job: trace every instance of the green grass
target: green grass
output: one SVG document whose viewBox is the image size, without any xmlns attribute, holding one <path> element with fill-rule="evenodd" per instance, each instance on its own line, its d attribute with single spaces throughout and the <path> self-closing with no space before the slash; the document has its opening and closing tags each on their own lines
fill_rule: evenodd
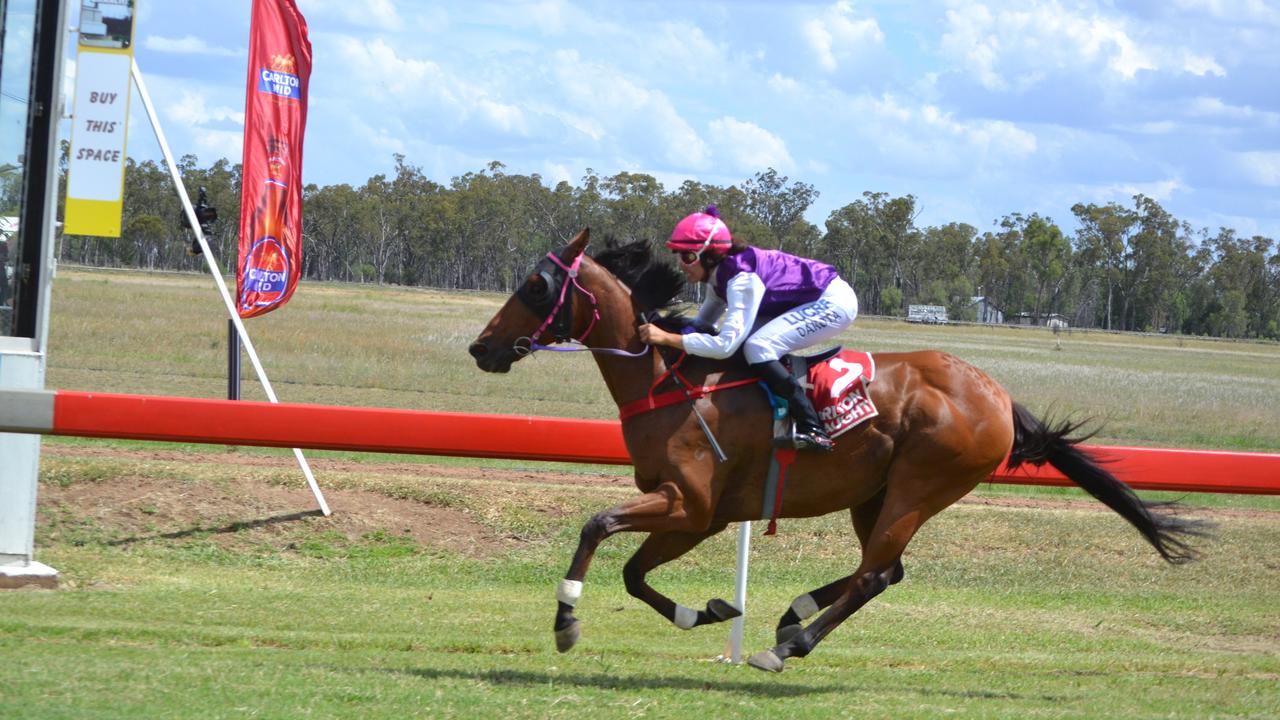
<svg viewBox="0 0 1280 720">
<path fill-rule="evenodd" d="M 620 536 L 602 546 L 578 609 L 586 631 L 573 653 L 556 655 L 550 637 L 554 587 L 588 507 L 626 497 L 621 489 L 585 498 L 572 486 L 550 486 L 539 500 L 571 511 L 570 519 L 535 518 L 523 546 L 486 561 L 437 552 L 376 532 L 352 544 L 316 528 L 292 549 L 270 543 L 229 550 L 198 534 L 176 540 L 84 538 L 78 543 L 41 537 L 42 558 L 62 570 L 67 590 L 0 594 L 0 654 L 23 670 L 0 697 L 1 717 L 508 717 L 684 717 L 771 714 L 787 717 L 1273 717 L 1280 709 L 1274 549 L 1280 535 L 1274 516 L 1230 518 L 1196 566 L 1164 566 L 1117 517 L 1084 506 L 1050 509 L 956 506 L 930 523 L 906 555 L 907 578 L 840 628 L 808 659 L 791 661 L 780 677 L 708 661 L 725 650 L 725 627 L 679 631 L 625 594 L 618 573 L 639 538 Z M 844 518 L 784 521 L 782 535 L 755 539 L 746 648 L 770 646 L 773 620 L 795 594 L 849 570 L 853 541 Z M 731 593 L 734 537 L 726 532 L 652 577 L 655 585 L 690 606 Z M 526 505 L 520 495 L 485 494 L 493 504 L 485 522 L 500 527 Z M 58 522 L 43 522 L 42 533 L 58 532 Z"/>
<path fill-rule="evenodd" d="M 727 626 L 680 631 L 624 592 L 619 571 L 641 539 L 624 534 L 607 540 L 597 553 L 579 609 L 585 635 L 573 653 L 557 655 L 551 637 L 555 585 L 567 565 L 581 525 L 592 513 L 634 494 L 625 484 L 526 484 L 496 474 L 525 467 L 588 474 L 626 473 L 622 468 L 344 453 L 307 453 L 317 465 L 344 463 L 317 473 L 325 491 L 374 493 L 456 513 L 501 542 L 483 554 L 417 542 L 389 524 L 341 533 L 335 520 L 309 516 L 263 526 L 263 517 L 307 508 L 281 508 L 258 514 L 205 508 L 192 521 L 174 522 L 160 501 L 136 496 L 137 525 L 125 528 L 103 507 L 52 503 L 59 494 L 160 483 L 182 496 L 216 497 L 246 482 L 264 488 L 300 486 L 295 467 L 251 461 L 288 455 L 279 450 L 45 438 L 36 557 L 62 572 L 62 590 L 0 592 L 0 663 L 11 670 L 0 692 L 0 718 L 493 717 L 1226 718 L 1280 717 L 1280 562 L 1280 498 L 1194 494 L 1181 499 L 1219 524 L 1199 563 L 1170 568 L 1119 518 L 1072 489 L 984 486 L 974 493 L 1000 505 L 958 504 L 929 522 L 906 552 L 906 577 L 839 628 L 809 658 L 789 661 L 781 676 L 710 661 L 726 648 Z M 916 326 L 862 318 L 847 343 L 878 351 L 940 346 L 988 370 L 1034 411 L 1105 418 L 1100 443 L 1280 451 L 1280 345 L 1022 329 Z M 525 360 L 506 376 L 480 374 L 465 355 L 466 346 L 503 299 L 495 295 L 308 284 L 285 309 L 248 323 L 282 401 L 606 418 L 615 412 L 589 358 L 558 355 Z M 57 276 L 48 385 L 58 388 L 220 397 L 225 391 L 225 318 L 207 277 L 62 270 Z M 785 521 L 775 538 L 754 537 L 745 646 L 749 653 L 772 645 L 772 626 L 794 596 L 853 570 L 857 547 L 845 516 Z M 655 586 L 689 607 L 732 594 L 736 532 L 725 532 L 650 577 Z M 246 398 L 262 398 L 255 383 L 246 382 Z"/>
</svg>

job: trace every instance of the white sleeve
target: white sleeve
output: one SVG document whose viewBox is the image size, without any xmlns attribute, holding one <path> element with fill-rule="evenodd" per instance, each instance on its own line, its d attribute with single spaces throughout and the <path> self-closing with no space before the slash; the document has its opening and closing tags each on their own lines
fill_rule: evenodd
<svg viewBox="0 0 1280 720">
<path fill-rule="evenodd" d="M 714 336 L 696 333 L 683 336 L 684 348 L 689 354 L 716 359 L 728 358 L 740 347 L 753 326 L 765 293 L 765 286 L 756 274 L 744 272 L 733 277 L 728 283 L 726 289 L 726 300 L 727 310 L 718 334 Z"/>
</svg>

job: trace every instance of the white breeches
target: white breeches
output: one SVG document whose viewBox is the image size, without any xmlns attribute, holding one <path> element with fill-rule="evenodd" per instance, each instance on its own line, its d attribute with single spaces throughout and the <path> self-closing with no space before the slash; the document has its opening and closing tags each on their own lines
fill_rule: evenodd
<svg viewBox="0 0 1280 720">
<path fill-rule="evenodd" d="M 776 360 L 786 354 L 820 343 L 830 341 L 854 322 L 858 312 L 858 300 L 855 292 L 847 282 L 837 277 L 826 289 L 820 298 L 811 303 L 799 306 L 770 321 L 751 334 L 744 342 L 744 353 L 748 364 L 754 364 Z"/>
</svg>

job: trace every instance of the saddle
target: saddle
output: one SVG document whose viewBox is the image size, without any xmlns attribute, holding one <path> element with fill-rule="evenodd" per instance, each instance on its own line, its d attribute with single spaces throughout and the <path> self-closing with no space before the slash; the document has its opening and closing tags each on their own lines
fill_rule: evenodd
<svg viewBox="0 0 1280 720">
<path fill-rule="evenodd" d="M 865 386 L 874 379 L 874 360 L 870 353 L 859 351 L 846 351 L 839 345 L 811 355 L 787 354 L 780 359 L 798 385 L 806 388 L 810 399 L 829 437 L 833 439 L 878 414 Z M 762 383 L 773 407 L 774 429 L 774 447 L 794 447 L 795 424 L 788 412 L 786 399 L 777 397 Z"/>
</svg>

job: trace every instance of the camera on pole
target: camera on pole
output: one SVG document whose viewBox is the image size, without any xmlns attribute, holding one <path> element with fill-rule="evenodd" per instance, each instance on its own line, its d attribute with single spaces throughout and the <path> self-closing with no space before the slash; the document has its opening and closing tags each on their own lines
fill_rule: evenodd
<svg viewBox="0 0 1280 720">
<path fill-rule="evenodd" d="M 202 234 L 207 237 L 212 234 L 213 226 L 218 216 L 217 209 L 208 203 L 206 188 L 202 186 L 198 190 L 198 197 L 194 209 Z M 191 247 L 188 251 L 189 255 L 197 256 L 203 253 L 197 238 L 193 238 Z M 189 218 L 184 210 L 181 214 L 183 227 L 189 230 L 191 229 Z"/>
</svg>

